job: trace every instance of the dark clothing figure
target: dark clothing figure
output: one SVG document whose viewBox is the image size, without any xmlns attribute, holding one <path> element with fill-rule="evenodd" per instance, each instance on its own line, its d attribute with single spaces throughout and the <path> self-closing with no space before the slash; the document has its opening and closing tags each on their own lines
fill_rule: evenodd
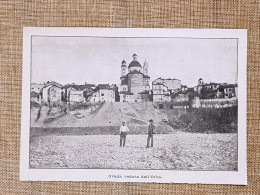
<svg viewBox="0 0 260 195">
<path fill-rule="evenodd" d="M 155 127 L 151 122 L 148 127 L 148 132 L 147 145 L 148 149 L 150 144 L 150 138 L 151 140 L 151 147 L 153 147 L 153 139 L 154 129 Z"/>
<path fill-rule="evenodd" d="M 125 144 L 127 132 L 121 132 L 120 137 L 120 146 L 124 145 L 122 146 L 125 147 Z"/>
</svg>

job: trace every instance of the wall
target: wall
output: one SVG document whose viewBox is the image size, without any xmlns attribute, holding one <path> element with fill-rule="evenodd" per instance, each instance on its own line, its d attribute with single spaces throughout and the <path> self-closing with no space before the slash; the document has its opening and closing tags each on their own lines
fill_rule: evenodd
<svg viewBox="0 0 260 195">
<path fill-rule="evenodd" d="M 177 79 L 164 79 L 163 81 L 164 85 L 166 85 L 170 91 L 171 90 L 181 89 L 181 81 Z"/>
<path fill-rule="evenodd" d="M 84 91 L 77 91 L 71 90 L 70 93 L 70 97 L 69 101 L 72 102 L 83 102 L 85 100 L 84 95 Z"/>
<path fill-rule="evenodd" d="M 62 92 L 61 88 L 54 86 L 53 86 L 49 88 L 49 97 L 51 102 L 55 102 L 59 103 L 61 100 L 61 92 Z"/>
<path fill-rule="evenodd" d="M 195 98 L 192 102 L 192 107 L 196 108 L 200 107 L 205 108 L 210 107 L 215 108 L 230 107 L 237 106 L 237 99 L 235 98 L 231 98 L 227 99 L 223 98 L 219 99 L 203 99 Z"/>
<path fill-rule="evenodd" d="M 129 74 L 128 77 L 129 81 L 128 79 L 129 92 L 132 93 L 137 94 L 143 92 L 143 75 L 141 74 Z"/>
<path fill-rule="evenodd" d="M 43 102 L 47 102 L 48 101 L 49 93 L 49 88 L 52 86 L 46 86 L 48 87 L 44 87 L 42 91 L 42 100 Z"/>
</svg>

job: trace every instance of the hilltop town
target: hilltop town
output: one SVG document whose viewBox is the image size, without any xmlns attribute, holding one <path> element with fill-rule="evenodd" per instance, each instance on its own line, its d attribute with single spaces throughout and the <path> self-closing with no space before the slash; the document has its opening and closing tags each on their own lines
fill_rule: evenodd
<svg viewBox="0 0 260 195">
<path fill-rule="evenodd" d="M 237 95 L 237 84 L 209 82 L 204 82 L 202 78 L 199 78 L 196 86 L 189 87 L 181 83 L 181 80 L 174 78 L 158 78 L 153 81 L 151 87 L 150 85 L 149 66 L 147 60 L 144 61 L 143 66 L 139 63 L 137 54 L 133 54 L 133 60 L 128 65 L 124 59 L 122 62 L 121 67 L 120 86 L 113 84 L 93 84 L 89 83 L 81 84 L 74 84 L 76 83 L 62 85 L 54 81 L 48 81 L 42 84 L 36 83 L 31 84 L 31 103 L 42 104 L 52 106 L 64 104 L 98 103 L 103 102 L 126 102 L 130 103 L 139 102 L 171 102 L 174 107 L 216 107 L 230 107 L 236 105 Z"/>
<path fill-rule="evenodd" d="M 150 82 L 148 59 L 144 61 L 142 66 L 138 60 L 138 56 L 134 54 L 133 59 L 129 64 L 123 59 L 121 65 L 120 85 L 112 84 L 94 84 L 90 83 L 80 84 L 75 83 L 62 85 L 54 81 L 49 81 L 42 84 L 31 83 L 30 168 L 98 168 L 157 169 L 194 170 L 237 170 L 236 158 L 237 154 L 237 129 L 238 125 L 237 114 L 237 84 L 206 82 L 200 77 L 196 86 L 186 86 L 177 78 L 158 78 Z M 150 118 L 155 126 L 155 146 L 150 150 L 145 149 Z M 120 127 L 123 121 L 129 129 L 126 146 L 123 150 L 119 149 Z M 197 156 L 196 160 L 190 160 Z"/>
</svg>

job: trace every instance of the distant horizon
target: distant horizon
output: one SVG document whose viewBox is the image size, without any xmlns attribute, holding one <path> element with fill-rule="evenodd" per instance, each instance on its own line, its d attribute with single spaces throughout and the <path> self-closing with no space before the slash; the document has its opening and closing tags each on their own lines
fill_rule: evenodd
<svg viewBox="0 0 260 195">
<path fill-rule="evenodd" d="M 114 38 L 80 37 L 32 37 L 32 68 L 31 81 L 38 84 L 50 81 L 54 81 L 63 85 L 75 83 L 82 85 L 86 83 L 98 85 L 99 84 L 115 84 L 120 87 L 121 65 L 122 60 L 126 60 L 127 67 L 132 60 L 132 56 L 135 52 L 138 56 L 138 60 L 142 66 L 146 59 L 149 66 L 148 75 L 151 77 L 150 84 L 157 78 L 170 79 L 177 79 L 181 80 L 181 84 L 190 87 L 196 86 L 200 77 L 207 83 L 213 82 L 235 84 L 237 77 L 237 39 L 199 39 L 163 38 Z"/>
</svg>

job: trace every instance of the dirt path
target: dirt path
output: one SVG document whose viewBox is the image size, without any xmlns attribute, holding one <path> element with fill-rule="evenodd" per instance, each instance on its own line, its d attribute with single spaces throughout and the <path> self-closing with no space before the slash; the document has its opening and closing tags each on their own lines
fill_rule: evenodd
<svg viewBox="0 0 260 195">
<path fill-rule="evenodd" d="M 124 169 L 163 169 L 186 170 L 227 170 L 232 171 L 237 169 L 237 134 L 202 134 L 178 133 L 177 134 L 155 135 L 155 147 L 151 148 L 145 148 L 147 135 L 127 135 L 126 147 L 122 148 L 119 147 L 119 136 L 115 135 L 97 135 L 75 136 L 42 136 L 31 138 L 30 151 L 30 168 L 107 168 L 111 169 L 115 168 Z"/>
</svg>

